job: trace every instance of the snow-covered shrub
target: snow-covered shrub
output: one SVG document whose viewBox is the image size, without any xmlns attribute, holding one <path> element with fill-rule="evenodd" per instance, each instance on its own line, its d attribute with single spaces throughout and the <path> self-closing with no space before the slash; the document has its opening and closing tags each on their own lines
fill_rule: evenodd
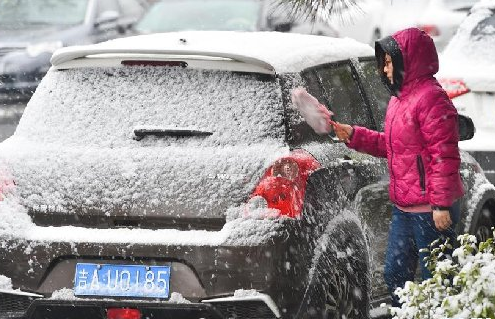
<svg viewBox="0 0 495 319">
<path fill-rule="evenodd" d="M 492 238 L 478 244 L 475 236 L 465 234 L 459 236 L 460 247 L 455 249 L 451 258 L 445 258 L 445 252 L 452 248 L 449 243 L 442 244 L 431 250 L 430 255 L 427 259 L 428 268 L 432 271 L 433 277 L 420 283 L 407 282 L 404 288 L 399 288 L 395 291 L 403 305 L 399 308 L 392 307 L 391 311 L 394 319 L 428 318 L 433 319 L 458 318 L 495 318 L 495 244 Z M 433 247 L 439 243 L 432 243 Z"/>
</svg>

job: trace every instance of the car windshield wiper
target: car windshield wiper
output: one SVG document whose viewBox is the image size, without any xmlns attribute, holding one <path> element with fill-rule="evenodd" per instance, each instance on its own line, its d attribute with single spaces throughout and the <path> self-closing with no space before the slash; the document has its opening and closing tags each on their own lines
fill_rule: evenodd
<svg viewBox="0 0 495 319">
<path fill-rule="evenodd" d="M 211 132 L 202 130 L 194 128 L 172 127 L 135 127 L 134 130 L 134 135 L 135 135 L 134 139 L 139 141 L 145 137 L 150 135 L 162 137 L 165 136 L 181 137 L 200 136 L 208 136 L 214 134 Z"/>
</svg>

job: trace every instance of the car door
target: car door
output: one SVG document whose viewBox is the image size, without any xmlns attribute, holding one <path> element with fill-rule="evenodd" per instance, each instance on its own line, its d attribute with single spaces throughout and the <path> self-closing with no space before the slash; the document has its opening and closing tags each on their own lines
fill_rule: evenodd
<svg viewBox="0 0 495 319">
<path fill-rule="evenodd" d="M 312 75 L 319 84 L 321 91 L 315 93 L 320 95 L 319 100 L 323 102 L 334 114 L 333 118 L 338 122 L 361 126 L 371 129 L 377 129 L 368 100 L 359 84 L 355 70 L 349 60 L 345 61 L 323 66 L 315 69 Z M 337 139 L 333 138 L 334 143 L 342 149 L 337 160 L 339 164 L 346 168 L 350 175 L 351 182 L 346 191 L 350 198 L 354 199 L 361 188 L 367 185 L 381 180 L 386 170 L 383 161 L 366 154 L 357 152 L 347 147 L 343 148 L 343 143 L 337 143 Z"/>
<path fill-rule="evenodd" d="M 373 262 L 374 273 L 372 277 L 373 291 L 373 298 L 378 305 L 383 299 L 388 298 L 388 294 L 383 277 L 384 263 L 388 237 L 388 232 L 391 215 L 392 206 L 388 201 L 388 171 L 383 186 L 375 185 L 374 190 L 374 196 L 383 198 L 387 200 L 387 204 L 384 209 L 374 210 L 365 207 L 362 209 L 363 219 L 367 220 L 367 224 L 369 228 L 371 236 L 370 244 L 373 255 L 374 263 Z M 357 78 L 364 94 L 368 99 L 372 115 L 379 131 L 384 131 L 385 116 L 387 108 L 391 95 L 379 76 L 375 57 L 369 57 L 351 60 L 353 67 L 356 71 Z M 364 197 L 369 195 L 363 192 Z"/>
<path fill-rule="evenodd" d="M 385 159 L 376 158 L 353 150 L 334 139 L 329 151 L 334 155 L 324 164 L 330 166 L 337 165 L 340 169 L 340 174 L 336 175 L 343 190 L 350 203 L 349 208 L 357 212 L 368 229 L 368 239 L 371 251 L 372 297 L 386 296 L 387 292 L 383 283 L 383 263 L 387 240 L 388 224 L 391 207 L 388 194 L 388 172 Z M 338 122 L 361 126 L 375 130 L 383 129 L 383 106 L 380 110 L 378 101 L 382 101 L 383 95 L 369 94 L 374 91 L 367 90 L 367 84 L 364 78 L 359 75 L 360 70 L 356 68 L 355 61 L 348 60 L 319 67 L 309 71 L 303 75 L 310 93 L 314 95 L 334 113 L 334 119 Z"/>
</svg>

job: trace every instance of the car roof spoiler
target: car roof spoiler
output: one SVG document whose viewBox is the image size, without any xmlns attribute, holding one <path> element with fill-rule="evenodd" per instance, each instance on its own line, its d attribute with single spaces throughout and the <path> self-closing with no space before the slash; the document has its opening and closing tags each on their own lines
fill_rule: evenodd
<svg viewBox="0 0 495 319">
<path fill-rule="evenodd" d="M 96 48 L 74 47 L 68 47 L 56 51 L 52 57 L 51 62 L 54 68 L 59 69 L 98 66 L 119 66 L 122 60 L 128 60 L 173 61 L 184 61 L 193 66 L 202 67 L 206 62 L 214 64 L 208 68 L 269 74 L 275 74 L 275 68 L 270 64 L 262 60 L 247 56 L 227 53 L 187 50 L 130 49 L 108 48 L 100 49 Z"/>
</svg>

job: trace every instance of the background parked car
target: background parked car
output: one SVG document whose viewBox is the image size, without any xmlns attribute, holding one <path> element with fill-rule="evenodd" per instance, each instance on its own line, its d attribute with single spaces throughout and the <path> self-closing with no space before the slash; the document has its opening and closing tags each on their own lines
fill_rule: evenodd
<svg viewBox="0 0 495 319">
<path fill-rule="evenodd" d="M 96 43 L 124 35 L 143 13 L 147 6 L 143 0 L 10 0 L 0 2 L 0 98 L 7 99 L 18 97 L 28 97 L 33 93 L 39 82 L 50 66 L 50 57 L 55 50 L 62 47 L 71 45 Z"/>
<path fill-rule="evenodd" d="M 478 161 L 491 182 L 495 184 L 495 145 L 494 141 L 495 133 L 495 29 L 495 0 L 484 0 L 474 6 L 470 14 L 461 25 L 457 33 L 446 49 L 441 59 L 439 76 L 444 87 L 449 93 L 458 111 L 471 117 L 476 127 L 477 131 L 473 139 L 459 144 L 461 148 L 470 152 Z"/>
<path fill-rule="evenodd" d="M 408 0 L 395 0 L 391 1 L 387 1 L 388 7 L 386 14 L 384 15 L 383 30 L 384 35 L 389 35 L 401 29 L 408 27 L 417 27 L 428 33 L 433 39 L 438 50 L 442 51 L 455 33 L 456 30 L 471 8 L 478 0 L 416 0 L 412 1 Z"/>
<path fill-rule="evenodd" d="M 299 15 L 292 15 L 290 7 L 280 4 L 280 1 L 274 0 L 163 0 L 154 4 L 147 13 L 135 27 L 134 31 L 139 34 L 188 30 L 250 31 L 276 31 L 319 35 L 336 36 L 336 31 L 326 23 L 318 21 L 314 23 Z"/>
<path fill-rule="evenodd" d="M 133 316 L 188 318 L 265 318 L 367 318 L 370 298 L 379 304 L 387 294 L 381 274 L 388 221 L 390 217 L 386 162 L 350 149 L 327 136 L 317 136 L 290 103 L 291 89 L 302 86 L 332 109 L 338 121 L 380 129 L 389 95 L 377 74 L 372 48 L 353 40 L 273 32 L 180 32 L 125 38 L 94 45 L 61 49 L 52 57 L 53 66 L 30 101 L 14 136 L 0 144 L 0 269 L 16 290 L 0 290 L 1 311 L 24 315 L 28 306 L 27 318 L 78 318 L 82 316 L 118 318 L 126 307 Z M 462 170 L 467 192 L 462 201 L 463 215 L 458 229 L 474 232 L 491 226 L 490 213 L 486 225 L 480 218 L 483 209 L 495 214 L 495 194 L 471 157 L 463 153 Z M 128 289 L 131 280 L 149 288 Z"/>
<path fill-rule="evenodd" d="M 340 37 L 349 37 L 364 43 L 374 46 L 374 42 L 382 37 L 383 33 L 382 29 L 385 16 L 385 10 L 386 6 L 383 0 L 361 0 L 354 6 L 344 9 L 337 9 L 338 14 L 334 14 L 327 19 L 334 29 L 336 29 Z M 336 2 L 337 5 L 342 5 L 344 2 Z"/>
</svg>

